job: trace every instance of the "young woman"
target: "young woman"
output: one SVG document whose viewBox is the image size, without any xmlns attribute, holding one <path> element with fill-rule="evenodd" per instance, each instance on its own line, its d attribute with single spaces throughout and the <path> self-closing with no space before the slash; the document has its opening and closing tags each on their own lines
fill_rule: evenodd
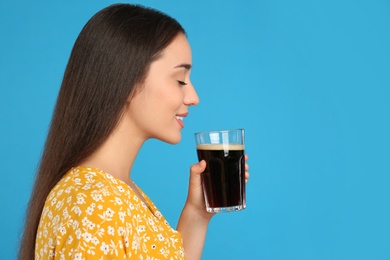
<svg viewBox="0 0 390 260">
<path fill-rule="evenodd" d="M 74 45 L 64 76 L 27 213 L 26 222 L 18 259 L 152 259 L 200 259 L 209 221 L 213 215 L 206 212 L 200 178 L 206 163 L 202 161 L 191 166 L 189 192 L 176 231 L 170 226 L 152 202 L 132 180 L 130 172 L 135 158 L 143 143 L 151 137 L 173 144 L 180 142 L 184 119 L 188 114 L 188 107 L 199 104 L 199 99 L 190 81 L 190 72 L 192 61 L 191 50 L 183 29 L 176 20 L 158 11 L 130 4 L 117 4 L 105 8 L 92 17 L 82 30 Z"/>
</svg>

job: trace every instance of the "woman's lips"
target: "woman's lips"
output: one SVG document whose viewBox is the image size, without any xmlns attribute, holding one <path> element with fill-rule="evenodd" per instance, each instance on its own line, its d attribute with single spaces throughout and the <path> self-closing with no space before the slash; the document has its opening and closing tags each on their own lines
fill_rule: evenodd
<svg viewBox="0 0 390 260">
<path fill-rule="evenodd" d="M 182 128 L 184 128 L 184 124 L 182 120 L 183 120 L 183 117 L 177 116 L 176 115 L 176 119 L 178 123 L 179 123 Z"/>
<path fill-rule="evenodd" d="M 177 114 L 175 117 L 178 123 L 180 124 L 181 128 L 184 128 L 184 123 L 183 121 L 184 117 L 188 116 L 188 112 L 184 112 L 186 113 Z"/>
</svg>

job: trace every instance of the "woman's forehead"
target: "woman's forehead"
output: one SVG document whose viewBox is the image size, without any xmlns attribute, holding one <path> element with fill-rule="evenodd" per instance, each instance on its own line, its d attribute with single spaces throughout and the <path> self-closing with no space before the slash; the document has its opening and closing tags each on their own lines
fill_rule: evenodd
<svg viewBox="0 0 390 260">
<path fill-rule="evenodd" d="M 179 68 L 181 67 L 190 70 L 192 66 L 192 55 L 191 48 L 187 39 L 183 34 L 179 34 L 179 35 L 175 37 L 173 41 L 165 48 L 161 54 L 161 55 L 157 61 L 160 60 L 164 60 L 167 62 L 171 62 L 172 64 L 172 68 Z"/>
</svg>

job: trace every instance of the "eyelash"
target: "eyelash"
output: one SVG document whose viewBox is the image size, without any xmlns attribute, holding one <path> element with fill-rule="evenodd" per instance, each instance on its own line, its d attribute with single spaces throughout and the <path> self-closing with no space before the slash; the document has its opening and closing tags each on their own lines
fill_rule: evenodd
<svg viewBox="0 0 390 260">
<path fill-rule="evenodd" d="M 183 81 L 178 80 L 178 83 L 183 86 L 187 85 L 187 83 Z"/>
</svg>

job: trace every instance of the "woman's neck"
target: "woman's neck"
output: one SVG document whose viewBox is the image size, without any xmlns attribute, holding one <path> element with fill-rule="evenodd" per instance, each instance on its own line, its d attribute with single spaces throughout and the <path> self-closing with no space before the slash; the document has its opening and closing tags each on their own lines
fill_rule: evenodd
<svg viewBox="0 0 390 260">
<path fill-rule="evenodd" d="M 81 165 L 97 168 L 121 180 L 130 185 L 132 183 L 130 175 L 133 164 L 138 153 L 146 139 L 144 138 L 132 128 L 130 124 L 124 120 L 121 120 L 117 126 L 104 143 L 93 153 L 85 160 L 81 162 Z"/>
</svg>

